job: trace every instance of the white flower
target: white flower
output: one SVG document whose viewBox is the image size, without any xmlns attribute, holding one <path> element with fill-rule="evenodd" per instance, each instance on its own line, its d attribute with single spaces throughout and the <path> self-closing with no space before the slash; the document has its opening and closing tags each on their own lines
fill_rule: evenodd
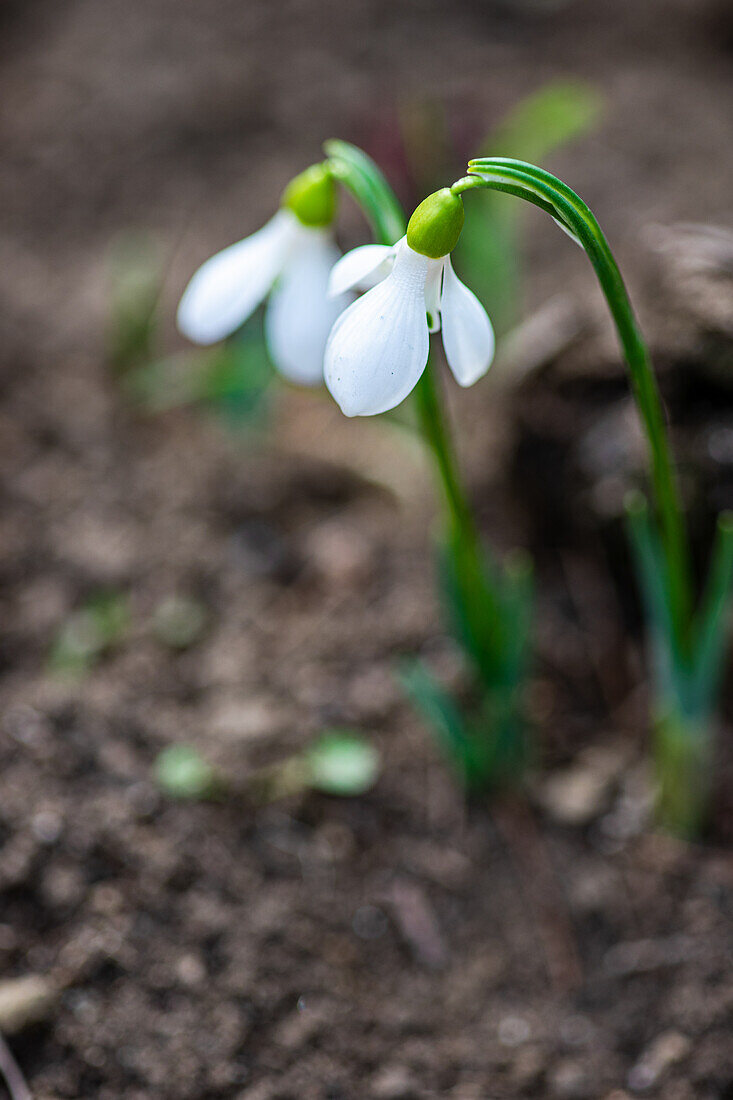
<svg viewBox="0 0 733 1100">
<path fill-rule="evenodd" d="M 332 270 L 328 292 L 335 296 L 375 278 L 383 279 L 342 313 L 331 332 L 326 349 L 324 367 L 325 383 L 346 416 L 373 415 L 392 409 L 404 400 L 416 385 L 427 363 L 430 332 L 441 330 L 447 362 L 460 386 L 470 386 L 487 371 L 493 358 L 495 341 L 492 325 L 478 298 L 456 277 L 448 254 L 434 259 L 413 250 L 404 236 L 394 247 L 371 245 L 356 249 L 342 257 Z"/>
<path fill-rule="evenodd" d="M 290 209 L 283 207 L 266 225 L 254 234 L 214 255 L 199 268 L 185 290 L 178 309 L 177 320 L 181 332 L 194 342 L 206 345 L 219 341 L 237 330 L 269 294 L 265 320 L 265 334 L 269 352 L 276 367 L 291 381 L 313 386 L 322 382 L 324 350 L 331 327 L 351 298 L 345 295 L 328 298 L 327 291 L 329 272 L 340 256 L 329 227 L 304 225 Z"/>
</svg>

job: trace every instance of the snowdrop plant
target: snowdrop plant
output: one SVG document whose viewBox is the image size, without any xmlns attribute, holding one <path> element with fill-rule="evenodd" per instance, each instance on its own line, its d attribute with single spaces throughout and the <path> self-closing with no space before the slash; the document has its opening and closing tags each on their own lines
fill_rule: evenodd
<svg viewBox="0 0 733 1100">
<path fill-rule="evenodd" d="M 469 161 L 468 175 L 452 185 L 454 195 L 480 187 L 517 196 L 543 209 L 585 250 L 598 278 L 616 328 L 648 446 L 654 508 L 651 512 L 641 492 L 631 493 L 627 507 L 631 539 L 646 615 L 652 667 L 652 702 L 659 817 L 666 826 L 683 835 L 696 835 L 704 826 L 709 809 L 714 765 L 714 726 L 728 644 L 728 617 L 733 579 L 733 514 L 720 515 L 707 581 L 700 596 L 696 591 L 691 561 L 690 542 L 665 423 L 664 410 L 649 354 L 640 332 L 619 269 L 595 217 L 578 195 L 551 174 L 527 162 L 492 157 Z"/>
<path fill-rule="evenodd" d="M 473 707 L 461 709 L 420 663 L 411 662 L 402 669 L 403 684 L 427 720 L 466 788 L 477 792 L 517 782 L 528 759 L 526 726 L 523 713 L 523 686 L 528 662 L 532 599 L 530 566 L 526 555 L 512 554 L 501 565 L 492 559 L 482 541 L 457 465 L 434 362 L 430 355 L 430 334 L 440 331 L 446 360 L 458 384 L 469 387 L 487 372 L 495 352 L 492 324 L 476 296 L 456 276 L 449 257 L 460 236 L 464 218 L 463 199 L 446 187 L 429 196 L 419 205 L 406 225 L 393 194 L 376 167 L 357 149 L 335 141 L 324 147 L 340 166 L 334 170 L 365 209 L 378 241 L 346 254 L 334 267 L 328 287 L 335 297 L 360 286 L 371 288 L 340 315 L 330 335 L 325 354 L 324 373 L 327 386 L 347 416 L 374 415 L 390 411 L 412 393 L 421 431 L 434 462 L 443 500 L 445 518 L 439 544 L 441 588 L 451 623 L 474 671 Z"/>
</svg>

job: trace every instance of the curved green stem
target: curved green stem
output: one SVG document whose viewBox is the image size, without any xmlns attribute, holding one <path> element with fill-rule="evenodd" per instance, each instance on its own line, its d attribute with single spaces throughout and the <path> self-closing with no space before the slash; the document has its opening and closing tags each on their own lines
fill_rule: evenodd
<svg viewBox="0 0 733 1100">
<path fill-rule="evenodd" d="M 689 546 L 666 427 L 662 401 L 647 349 L 639 330 L 623 279 L 606 240 L 593 214 L 576 193 L 550 173 L 524 162 L 501 158 L 485 158 L 469 162 L 469 175 L 453 185 L 456 194 L 476 186 L 506 191 L 530 201 L 552 215 L 583 247 L 592 263 L 612 315 L 628 367 L 634 395 L 645 429 L 651 457 L 652 479 L 668 565 L 671 609 L 680 645 L 683 649 L 689 648 L 693 588 Z"/>
<path fill-rule="evenodd" d="M 471 510 L 459 478 L 457 464 L 448 429 L 438 396 L 433 362 L 431 357 L 415 389 L 415 401 L 423 432 L 434 456 L 444 493 L 445 501 L 451 521 L 457 529 L 463 530 L 473 538 L 477 532 Z"/>
</svg>

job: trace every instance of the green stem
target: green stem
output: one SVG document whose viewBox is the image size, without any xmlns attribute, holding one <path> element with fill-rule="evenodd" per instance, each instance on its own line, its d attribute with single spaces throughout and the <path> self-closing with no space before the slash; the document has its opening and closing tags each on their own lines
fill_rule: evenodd
<svg viewBox="0 0 733 1100">
<path fill-rule="evenodd" d="M 441 486 L 448 520 L 449 542 L 456 569 L 456 578 L 463 592 L 463 600 L 474 637 L 484 639 L 478 648 L 485 650 L 484 657 L 488 668 L 496 669 L 501 667 L 504 650 L 501 608 L 491 578 L 475 517 L 459 475 L 458 466 L 447 423 L 437 390 L 434 363 L 430 358 L 414 392 L 416 406 L 423 436 L 432 455 Z"/>
<path fill-rule="evenodd" d="M 456 193 L 478 186 L 507 191 L 532 202 L 548 212 L 579 241 L 591 261 L 610 309 L 627 363 L 637 406 L 645 428 L 652 463 L 652 479 L 668 565 L 671 609 L 680 645 L 683 650 L 689 649 L 693 586 L 689 546 L 666 428 L 662 401 L 646 346 L 640 334 L 624 282 L 607 242 L 592 212 L 572 190 L 548 172 L 523 162 L 499 158 L 487 158 L 470 162 L 469 171 L 474 174 L 458 181 L 453 187 Z"/>
<path fill-rule="evenodd" d="M 434 459 L 443 490 L 447 510 L 454 527 L 468 535 L 471 541 L 477 539 L 476 527 L 467 498 L 459 479 L 457 464 L 447 425 L 438 396 L 433 362 L 431 357 L 414 391 L 416 406 L 423 434 Z"/>
</svg>

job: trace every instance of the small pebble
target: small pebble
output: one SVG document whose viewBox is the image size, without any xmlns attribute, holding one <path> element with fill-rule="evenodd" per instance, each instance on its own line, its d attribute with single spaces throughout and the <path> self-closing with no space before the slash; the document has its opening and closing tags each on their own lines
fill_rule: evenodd
<svg viewBox="0 0 733 1100">
<path fill-rule="evenodd" d="M 688 1037 L 678 1032 L 670 1031 L 660 1035 L 650 1043 L 636 1063 L 629 1072 L 627 1082 L 629 1088 L 635 1092 L 645 1091 L 655 1085 L 671 1067 L 684 1058 L 690 1050 L 691 1043 Z"/>
<path fill-rule="evenodd" d="M 411 1076 L 406 1067 L 400 1066 L 384 1066 L 372 1079 L 370 1087 L 370 1095 L 378 1100 L 410 1100 L 417 1095 L 414 1086 Z"/>
<path fill-rule="evenodd" d="M 63 828 L 63 821 L 60 815 L 51 811 L 40 811 L 33 816 L 31 826 L 35 836 L 43 845 L 52 845 L 60 838 Z"/>
<path fill-rule="evenodd" d="M 11 1035 L 19 1032 L 31 1024 L 41 1022 L 49 1016 L 56 1001 L 57 992 L 48 980 L 38 975 L 30 975 L 20 978 L 0 982 L 0 1032 Z"/>
<path fill-rule="evenodd" d="M 518 1046 L 528 1041 L 531 1035 L 531 1029 L 529 1024 L 524 1018 L 513 1015 L 509 1015 L 502 1018 L 499 1023 L 497 1032 L 500 1043 L 505 1046 L 513 1047 Z"/>
</svg>

